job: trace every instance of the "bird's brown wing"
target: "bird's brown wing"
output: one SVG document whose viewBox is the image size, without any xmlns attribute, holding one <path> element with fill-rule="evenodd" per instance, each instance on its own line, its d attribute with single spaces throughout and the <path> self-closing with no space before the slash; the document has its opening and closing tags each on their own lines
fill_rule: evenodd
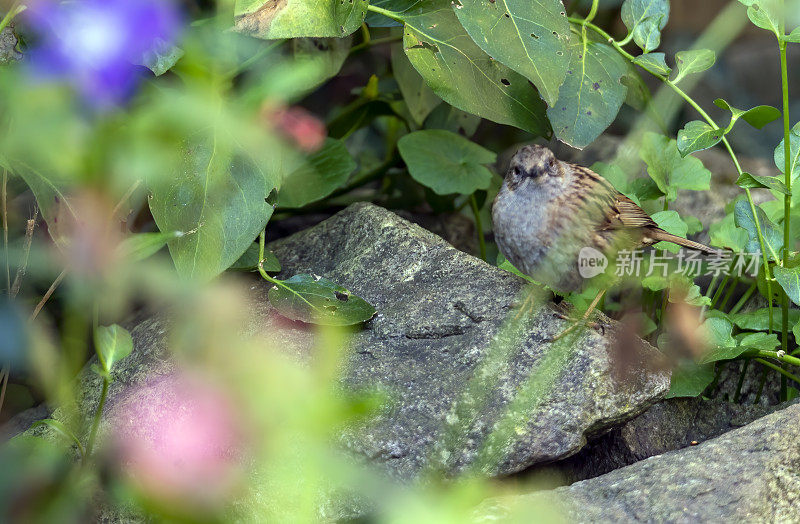
<svg viewBox="0 0 800 524">
<path fill-rule="evenodd" d="M 609 204 L 604 222 L 599 225 L 598 230 L 604 230 L 658 228 L 656 222 L 636 204 L 631 199 L 616 191 L 609 195 Z"/>
</svg>

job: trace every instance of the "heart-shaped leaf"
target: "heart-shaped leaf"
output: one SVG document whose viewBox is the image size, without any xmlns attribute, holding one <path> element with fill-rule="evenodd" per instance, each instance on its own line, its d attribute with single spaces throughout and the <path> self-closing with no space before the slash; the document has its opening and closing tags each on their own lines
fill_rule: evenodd
<svg viewBox="0 0 800 524">
<path fill-rule="evenodd" d="M 442 195 L 455 193 L 470 194 L 479 189 L 488 189 L 493 174 L 483 165 L 493 163 L 496 159 L 496 154 L 461 136 L 445 130 L 421 130 L 406 135 L 398 141 L 398 150 L 406 163 L 412 177 L 420 183 L 430 188 L 436 193 Z"/>
<path fill-rule="evenodd" d="M 715 372 L 713 363 L 709 364 L 698 365 L 693 362 L 685 362 L 674 369 L 671 376 L 670 389 L 664 398 L 687 397 L 695 397 L 701 394 L 708 386 L 713 381 Z"/>
<path fill-rule="evenodd" d="M 712 127 L 707 123 L 700 121 L 691 121 L 685 125 L 685 127 L 678 132 L 677 139 L 677 146 L 680 153 L 684 157 L 694 152 L 707 149 L 714 146 L 722 140 L 725 132 L 721 129 Z"/>
<path fill-rule="evenodd" d="M 327 279 L 306 274 L 294 276 L 287 280 L 281 281 L 269 290 L 268 295 L 270 302 L 278 311 L 282 315 L 294 320 L 325 325 L 348 325 L 357 324 L 372 318 L 376 311 L 371 305 L 361 298 L 352 294 L 345 288 Z"/>
<path fill-rule="evenodd" d="M 734 219 L 737 226 L 745 229 L 748 233 L 748 242 L 744 250 L 749 253 L 761 253 L 760 243 L 758 239 L 757 230 L 752 211 L 748 202 L 743 199 L 735 203 L 734 214 Z M 782 233 L 769 219 L 764 211 L 757 206 L 755 207 L 761 231 L 763 236 L 767 253 L 763 255 L 774 259 L 773 253 L 778 256 L 783 246 L 783 238 Z"/>
<path fill-rule="evenodd" d="M 241 33 L 265 39 L 274 39 L 304 37 L 345 37 L 359 28 L 366 16 L 368 0 L 295 0 L 279 2 L 275 0 L 236 0 L 234 10 L 236 30 Z"/>
<path fill-rule="evenodd" d="M 731 120 L 725 132 L 730 131 L 737 120 L 741 118 L 749 124 L 757 129 L 761 129 L 767 124 L 781 117 L 781 113 L 777 108 L 767 105 L 760 105 L 747 110 L 738 109 L 732 106 L 724 99 L 718 98 L 713 102 L 719 107 L 731 112 Z"/>
<path fill-rule="evenodd" d="M 672 70 L 666 63 L 665 58 L 665 54 L 660 52 L 656 53 L 650 53 L 639 55 L 633 60 L 634 64 L 639 65 L 649 72 L 658 74 L 666 77 L 669 76 Z"/>
<path fill-rule="evenodd" d="M 672 82 L 676 84 L 682 80 L 686 75 L 703 72 L 711 67 L 715 62 L 715 52 L 708 49 L 700 49 L 696 50 L 681 51 L 676 54 L 676 64 L 678 72 Z"/>
<path fill-rule="evenodd" d="M 789 298 L 797 305 L 800 305 L 800 267 L 788 268 L 784 268 L 776 265 L 773 269 L 773 273 L 774 277 L 784 290 Z"/>
<path fill-rule="evenodd" d="M 559 95 L 559 89 L 565 78 L 568 62 L 565 58 L 570 37 L 570 30 L 564 6 L 561 0 L 540 0 L 536 2 L 525 0 L 504 0 L 493 2 L 482 0 L 461 0 L 455 12 L 464 29 L 481 48 L 492 57 L 526 77 L 535 85 L 547 105 L 554 105 Z"/>
<path fill-rule="evenodd" d="M 157 252 L 172 239 L 183 237 L 184 233 L 180 231 L 173 231 L 165 233 L 158 232 L 148 233 L 139 233 L 131 235 L 121 242 L 118 249 L 121 255 L 131 261 L 139 261 L 148 258 Z"/>
<path fill-rule="evenodd" d="M 448 0 L 421 0 L 414 8 L 401 14 L 405 24 L 403 45 L 407 56 L 412 64 L 425 80 L 428 86 L 443 100 L 460 109 L 499 123 L 511 125 L 538 135 L 549 134 L 549 124 L 545 115 L 545 107 L 538 94 L 526 78 L 492 58 L 476 45 L 458 21 Z"/>
<path fill-rule="evenodd" d="M 769 333 L 759 332 L 757 333 L 752 333 L 744 334 L 739 341 L 739 345 L 746 348 L 763 350 L 768 351 L 773 351 L 780 343 L 777 333 Z M 738 339 L 741 335 L 737 335 Z"/>
<path fill-rule="evenodd" d="M 327 138 L 322 148 L 310 156 L 305 163 L 285 178 L 278 193 L 278 203 L 279 207 L 297 208 L 326 197 L 346 181 L 357 165 L 342 141 L 331 138 Z"/>
<path fill-rule="evenodd" d="M 627 65 L 620 55 L 611 47 L 603 43 L 589 41 L 583 42 L 575 38 L 569 48 L 570 62 L 565 81 L 560 88 L 558 102 L 546 110 L 555 134 L 560 140 L 576 148 L 583 148 L 592 142 L 614 121 L 622 104 L 626 98 L 627 87 L 620 82 L 627 72 Z"/>
<path fill-rule="evenodd" d="M 133 342 L 130 334 L 126 329 L 116 324 L 109 326 L 99 326 L 95 331 L 94 335 L 95 349 L 104 372 L 110 373 L 116 363 L 129 355 L 133 348 Z"/>
<path fill-rule="evenodd" d="M 401 45 L 394 45 L 391 52 L 392 70 L 400 91 L 412 117 L 418 125 L 422 125 L 426 118 L 437 105 L 441 104 L 442 100 L 429 88 L 422 77 L 411 64 L 404 52 Z"/>
<path fill-rule="evenodd" d="M 658 47 L 660 43 L 660 33 L 668 21 L 670 7 L 668 0 L 625 0 L 621 9 L 621 17 L 628 30 L 632 32 L 634 40 L 639 47 L 643 49 L 646 53 Z"/>
<path fill-rule="evenodd" d="M 259 244 L 256 242 L 249 246 L 245 252 L 229 269 L 235 271 L 257 271 L 259 262 Z M 262 267 L 266 272 L 271 273 L 279 272 L 282 269 L 280 263 L 276 256 L 269 250 L 265 248 L 264 257 L 262 263 Z"/>
<path fill-rule="evenodd" d="M 765 188 L 774 190 L 787 195 L 791 195 L 791 193 L 782 181 L 775 177 L 754 175 L 744 172 L 739 177 L 736 182 L 741 188 Z"/>
</svg>

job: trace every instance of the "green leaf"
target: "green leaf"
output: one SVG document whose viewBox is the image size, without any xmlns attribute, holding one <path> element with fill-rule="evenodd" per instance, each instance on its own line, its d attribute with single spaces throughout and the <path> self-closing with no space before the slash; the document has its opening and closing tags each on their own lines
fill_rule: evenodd
<svg viewBox="0 0 800 524">
<path fill-rule="evenodd" d="M 372 318 L 376 312 L 374 308 L 360 297 L 352 294 L 343 287 L 327 279 L 306 274 L 301 274 L 280 282 L 269 290 L 268 295 L 270 302 L 278 311 L 282 315 L 294 320 L 325 325 L 348 325 L 357 324 Z"/>
<path fill-rule="evenodd" d="M 677 146 L 680 153 L 684 157 L 694 152 L 707 149 L 714 146 L 722 140 L 725 132 L 721 129 L 711 127 L 708 123 L 697 120 L 686 124 L 684 128 L 679 131 L 677 137 Z"/>
<path fill-rule="evenodd" d="M 677 198 L 677 189 L 702 190 L 709 190 L 711 173 L 705 168 L 700 160 L 691 156 L 682 157 L 678 150 L 676 141 L 656 133 L 646 133 L 643 138 L 640 149 L 640 156 L 647 165 L 647 173 L 670 202 Z"/>
<path fill-rule="evenodd" d="M 790 34 L 785 36 L 785 40 L 788 42 L 796 43 L 800 43 L 800 27 L 796 27 Z"/>
<path fill-rule="evenodd" d="M 279 207 L 297 208 L 326 197 L 346 181 L 357 165 L 342 141 L 331 138 L 327 138 L 322 148 L 309 157 L 307 162 L 287 176 L 284 180 L 278 194 L 278 203 Z"/>
<path fill-rule="evenodd" d="M 132 234 L 123 240 L 120 244 L 118 249 L 121 255 L 131 261 L 139 261 L 148 258 L 157 252 L 172 239 L 181 237 L 185 234 L 179 230 L 165 233 L 158 232 L 148 233 L 140 233 Z"/>
<path fill-rule="evenodd" d="M 793 182 L 800 172 L 798 166 L 800 163 L 800 121 L 791 129 L 789 137 L 790 139 L 790 171 Z M 774 152 L 774 161 L 781 173 L 785 173 L 785 152 L 784 150 L 785 140 L 781 140 Z"/>
<path fill-rule="evenodd" d="M 627 72 L 627 65 L 620 55 L 611 47 L 603 43 L 587 41 L 585 44 L 576 38 L 569 48 L 570 62 L 565 81 L 560 88 L 558 102 L 547 109 L 547 114 L 552 124 L 555 135 L 562 141 L 576 148 L 583 148 L 592 142 L 614 121 L 620 108 L 626 97 L 627 87 L 620 82 Z"/>
<path fill-rule="evenodd" d="M 259 242 L 254 242 L 234 264 L 228 269 L 235 271 L 257 271 L 259 260 Z M 265 249 L 262 265 L 263 269 L 269 273 L 279 272 L 282 269 L 280 263 L 276 256 L 269 250 Z"/>
<path fill-rule="evenodd" d="M 664 53 L 659 52 L 657 53 L 648 53 L 637 56 L 633 61 L 633 63 L 640 66 L 653 73 L 656 73 L 666 77 L 670 75 L 672 69 L 667 66 Z"/>
<path fill-rule="evenodd" d="M 169 242 L 169 250 L 181 277 L 208 280 L 219 274 L 236 261 L 264 228 L 274 209 L 272 202 L 267 201 L 277 184 L 275 176 L 266 172 L 248 157 L 230 152 L 215 135 L 188 148 L 184 156 L 184 163 L 169 179 L 157 181 L 151 188 L 152 196 L 148 204 L 160 231 L 180 231 L 193 232 Z M 272 144 L 263 144 L 267 149 Z M 282 163 L 276 158 L 276 164 Z"/>
<path fill-rule="evenodd" d="M 676 54 L 676 64 L 678 72 L 672 82 L 676 84 L 682 80 L 687 74 L 699 73 L 708 69 L 715 63 L 715 52 L 708 49 L 693 50 L 681 51 Z"/>
<path fill-rule="evenodd" d="M 714 376 L 714 364 L 709 364 L 699 365 L 692 362 L 685 362 L 672 371 L 670 391 L 666 394 L 666 398 L 685 397 L 695 397 L 701 394 L 713 380 Z"/>
<path fill-rule="evenodd" d="M 731 120 L 725 132 L 729 132 L 737 120 L 741 118 L 749 124 L 757 129 L 761 129 L 767 124 L 781 117 L 781 113 L 777 108 L 767 105 L 760 105 L 747 110 L 738 109 L 732 106 L 724 99 L 718 98 L 714 102 L 718 107 L 731 112 Z"/>
<path fill-rule="evenodd" d="M 468 137 L 474 135 L 481 121 L 481 117 L 465 112 L 446 103 L 438 105 L 425 120 L 424 125 L 425 129 L 444 129 L 456 133 L 461 133 Z"/>
<path fill-rule="evenodd" d="M 744 335 L 739 341 L 739 345 L 746 348 L 763 350 L 768 351 L 773 351 L 780 343 L 777 333 L 769 333 L 759 332 L 757 333 L 749 333 Z"/>
<path fill-rule="evenodd" d="M 704 229 L 702 223 L 699 219 L 691 215 L 687 215 L 682 217 L 684 221 L 687 225 L 687 235 L 692 235 L 698 233 Z"/>
<path fill-rule="evenodd" d="M 421 0 L 414 9 L 404 14 L 405 25 L 403 45 L 409 60 L 425 80 L 428 86 L 443 100 L 460 109 L 499 123 L 511 125 L 538 135 L 549 134 L 549 124 L 545 115 L 545 106 L 527 79 L 488 55 L 476 45 L 458 21 L 448 0 Z"/>
<path fill-rule="evenodd" d="M 563 3 L 559 0 L 540 0 L 534 3 L 527 0 L 500 0 L 493 2 L 482 0 L 461 0 L 455 11 L 459 21 L 475 43 L 489 55 L 529 79 L 536 87 L 547 104 L 552 106 L 559 98 L 559 88 L 564 81 L 568 64 L 566 56 L 570 35 L 570 29 Z"/>
<path fill-rule="evenodd" d="M 627 89 L 625 103 L 638 111 L 645 111 L 653 98 L 649 88 L 636 68 L 631 62 L 626 63 L 626 74 L 622 77 L 620 81 Z M 655 115 L 658 120 L 662 117 Z"/>
<path fill-rule="evenodd" d="M 174 66 L 180 58 L 184 55 L 184 51 L 180 48 L 157 37 L 153 49 L 145 53 L 141 64 L 148 68 L 157 76 L 161 76 Z"/>
<path fill-rule="evenodd" d="M 349 54 L 352 42 L 352 37 L 342 38 L 296 38 L 291 40 L 288 46 L 291 54 L 292 68 L 304 68 L 309 71 L 308 77 L 304 79 L 303 91 L 307 93 L 315 89 L 337 75 Z"/>
<path fill-rule="evenodd" d="M 304 37 L 344 37 L 358 29 L 366 16 L 368 0 L 286 0 L 282 1 L 270 0 L 236 0 L 234 11 L 235 19 L 235 30 L 244 34 L 265 39 L 274 39 Z"/>
<path fill-rule="evenodd" d="M 420 74 L 416 71 L 403 51 L 401 45 L 393 45 L 391 52 L 392 69 L 400 91 L 412 117 L 418 125 L 422 125 L 426 118 L 437 105 L 441 104 L 442 100 L 429 88 Z"/>
<path fill-rule="evenodd" d="M 403 136 L 398 142 L 398 150 L 406 163 L 412 177 L 420 183 L 430 188 L 436 193 L 442 195 L 455 193 L 470 194 L 479 189 L 488 189 L 493 175 L 483 164 L 493 163 L 496 159 L 496 154 L 461 136 L 444 130 L 422 130 Z"/>
<path fill-rule="evenodd" d="M 739 177 L 736 182 L 741 188 L 765 188 L 774 190 L 787 195 L 791 195 L 791 193 L 782 181 L 775 177 L 754 175 L 744 172 Z"/>
<path fill-rule="evenodd" d="M 670 233 L 681 237 L 686 238 L 688 227 L 686 223 L 681 218 L 677 211 L 671 210 L 657 212 L 652 215 L 653 220 L 657 223 L 660 228 Z M 681 248 L 675 244 L 667 242 L 659 242 L 653 246 L 657 249 L 664 249 L 676 254 Z"/>
<path fill-rule="evenodd" d="M 728 214 L 720 221 L 711 225 L 709 228 L 710 242 L 712 245 L 731 249 L 735 252 L 743 252 L 748 242 L 748 232 L 744 229 L 736 226 L 733 214 Z"/>
<path fill-rule="evenodd" d="M 46 426 L 51 428 L 74 443 L 77 447 L 82 458 L 85 453 L 84 448 L 80 441 L 77 437 L 74 432 L 61 422 L 51 418 L 47 418 L 35 422 L 31 425 L 31 429 L 41 426 Z"/>
<path fill-rule="evenodd" d="M 666 24 L 669 16 L 669 0 L 625 0 L 621 9 L 621 17 L 628 30 L 633 33 L 634 40 L 646 53 L 658 47 L 660 43 L 660 32 Z"/>
<path fill-rule="evenodd" d="M 788 268 L 777 266 L 773 267 L 773 275 L 777 282 L 779 283 L 793 303 L 800 306 L 800 267 Z"/>
<path fill-rule="evenodd" d="M 743 4 L 748 6 L 747 14 L 752 23 L 758 27 L 768 30 L 774 33 L 777 37 L 781 37 L 780 28 L 780 21 L 781 17 L 779 0 L 739 0 Z"/>
<path fill-rule="evenodd" d="M 743 330 L 756 331 L 765 331 L 770 328 L 769 317 L 769 308 L 762 308 L 753 311 L 733 314 L 729 316 L 732 322 L 738 327 Z M 773 308 L 773 319 L 771 329 L 779 332 L 781 328 L 781 310 L 778 308 Z M 794 325 L 800 323 L 800 310 L 796 309 L 789 309 L 789 316 L 790 324 Z"/>
<path fill-rule="evenodd" d="M 129 355 L 133 349 L 133 342 L 130 333 L 124 328 L 116 324 L 109 326 L 100 326 L 96 328 L 94 335 L 95 349 L 103 369 L 106 373 L 110 373 L 116 363 Z"/>
<path fill-rule="evenodd" d="M 748 234 L 748 242 L 744 250 L 749 253 L 761 253 L 760 244 L 758 238 L 757 231 L 753 214 L 748 202 L 743 199 L 735 203 L 734 214 L 734 220 L 736 225 L 746 230 Z M 767 252 L 764 256 L 772 258 L 772 252 L 779 256 L 781 250 L 783 246 L 783 238 L 782 233 L 769 219 L 764 211 L 756 206 L 756 212 Z"/>
</svg>

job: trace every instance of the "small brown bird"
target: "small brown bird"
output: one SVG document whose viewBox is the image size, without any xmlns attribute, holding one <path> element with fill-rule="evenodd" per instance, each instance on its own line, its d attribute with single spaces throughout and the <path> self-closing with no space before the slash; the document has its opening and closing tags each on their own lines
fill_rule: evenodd
<svg viewBox="0 0 800 524">
<path fill-rule="evenodd" d="M 588 168 L 558 160 L 548 148 L 536 145 L 522 147 L 513 157 L 501 188 L 494 202 L 492 213 L 496 241 L 501 252 L 516 268 L 563 294 L 581 289 L 585 282 L 579 270 L 579 255 L 582 248 L 592 248 L 604 254 L 621 247 L 629 249 L 665 241 L 709 254 L 715 254 L 719 251 L 664 231 L 638 205 L 615 189 L 608 181 Z M 592 307 L 599 301 L 602 292 L 595 300 Z"/>
</svg>

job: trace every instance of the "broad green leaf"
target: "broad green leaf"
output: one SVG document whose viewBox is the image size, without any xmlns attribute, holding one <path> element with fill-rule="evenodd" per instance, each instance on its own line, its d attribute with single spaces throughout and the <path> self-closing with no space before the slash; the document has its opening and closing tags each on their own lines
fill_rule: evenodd
<svg viewBox="0 0 800 524">
<path fill-rule="evenodd" d="M 121 242 L 118 249 L 121 255 L 127 258 L 131 261 L 139 261 L 148 258 L 157 252 L 172 239 L 181 237 L 185 234 L 179 230 L 165 233 L 158 232 L 148 233 L 137 233 L 129 236 Z"/>
<path fill-rule="evenodd" d="M 743 4 L 748 6 L 747 11 L 748 16 L 752 23 L 758 27 L 771 31 L 778 37 L 780 37 L 780 30 L 781 6 L 778 0 L 738 0 Z"/>
<path fill-rule="evenodd" d="M 735 252 L 744 252 L 749 240 L 748 233 L 745 229 L 738 227 L 735 223 L 733 214 L 727 214 L 723 220 L 713 224 L 709 227 L 710 243 L 715 246 L 732 249 Z"/>
<path fill-rule="evenodd" d="M 775 177 L 754 175 L 745 172 L 740 175 L 736 182 L 741 188 L 765 188 L 774 190 L 787 195 L 791 195 L 791 193 L 782 181 Z"/>
<path fill-rule="evenodd" d="M 606 44 L 591 41 L 581 42 L 579 38 L 575 38 L 569 48 L 570 62 L 565 81 L 560 88 L 558 101 L 546 111 L 558 139 L 576 148 L 583 148 L 595 140 L 614 120 L 626 96 L 627 87 L 621 83 L 621 78 L 627 73 L 627 64 L 615 50 Z"/>
<path fill-rule="evenodd" d="M 331 138 L 327 138 L 322 148 L 310 156 L 306 162 L 286 177 L 283 182 L 278 194 L 278 205 L 282 207 L 297 208 L 326 197 L 347 180 L 355 168 L 356 164 L 342 141 Z"/>
<path fill-rule="evenodd" d="M 757 230 L 753 214 L 748 202 L 743 199 L 735 203 L 734 216 L 735 224 L 739 227 L 744 228 L 748 234 L 748 242 L 745 248 L 745 252 L 752 253 L 761 253 L 760 245 L 757 234 Z M 756 206 L 756 212 L 767 252 L 764 256 L 772 257 L 773 251 L 778 257 L 783 246 L 783 238 L 782 233 L 769 219 L 764 211 Z"/>
<path fill-rule="evenodd" d="M 699 335 L 706 344 L 711 347 L 732 347 L 736 345 L 736 341 L 732 336 L 732 325 L 730 321 L 724 318 L 718 317 L 709 318 L 700 326 Z"/>
<path fill-rule="evenodd" d="M 769 308 L 762 308 L 753 311 L 733 314 L 729 316 L 732 322 L 738 327 L 743 330 L 754 331 L 765 331 L 769 329 Z M 773 308 L 772 330 L 776 331 L 780 331 L 781 327 L 781 310 L 778 308 Z M 789 321 L 792 326 L 800 323 L 800 310 L 792 308 L 789 311 Z"/>
<path fill-rule="evenodd" d="M 673 70 L 667 66 L 664 53 L 659 52 L 657 53 L 650 53 L 639 55 L 633 60 L 634 64 L 638 65 L 650 72 L 658 74 L 667 77 Z"/>
<path fill-rule="evenodd" d="M 706 364 L 718 361 L 735 359 L 745 352 L 753 348 L 750 347 L 742 346 L 734 346 L 732 347 L 717 347 L 713 348 L 705 354 L 699 359 L 699 364 Z"/>
<path fill-rule="evenodd" d="M 724 130 L 711 127 L 708 123 L 697 120 L 686 124 L 684 128 L 679 131 L 677 137 L 677 146 L 680 153 L 684 157 L 694 152 L 707 149 L 714 146 L 721 141 L 724 135 Z"/>
<path fill-rule="evenodd" d="M 368 5 L 402 13 L 412 8 L 417 4 L 419 0 L 371 0 Z M 395 20 L 373 11 L 368 11 L 365 22 L 369 27 L 393 27 L 402 26 L 403 24 Z"/>
<path fill-rule="evenodd" d="M 403 45 L 409 60 L 425 80 L 429 87 L 443 100 L 460 109 L 499 123 L 511 125 L 538 135 L 549 134 L 549 124 L 545 115 L 545 106 L 527 79 L 488 55 L 476 45 L 460 24 L 447 0 L 422 0 L 415 8 L 404 15 L 405 25 Z"/>
<path fill-rule="evenodd" d="M 418 125 L 422 125 L 426 118 L 437 105 L 441 104 L 442 100 L 429 88 L 420 74 L 416 71 L 403 51 L 401 45 L 393 45 L 391 52 L 392 69 L 400 91 L 412 117 Z"/>
<path fill-rule="evenodd" d="M 643 138 L 640 149 L 640 156 L 647 165 L 648 174 L 656 184 L 661 192 L 671 201 L 677 199 L 677 189 L 702 190 L 709 190 L 711 173 L 705 168 L 700 160 L 692 156 L 682 157 L 678 150 L 676 141 L 656 133 L 646 133 Z"/>
<path fill-rule="evenodd" d="M 496 159 L 496 154 L 461 136 L 444 130 L 424 130 L 414 132 L 404 136 L 398 142 L 398 150 L 406 163 L 412 177 L 420 183 L 430 188 L 436 193 L 442 195 L 455 193 L 470 194 L 479 189 L 488 189 L 493 174 L 483 165 L 493 163 Z"/>
<path fill-rule="evenodd" d="M 481 121 L 480 117 L 461 110 L 446 103 L 442 103 L 437 106 L 425 120 L 424 125 L 425 129 L 444 129 L 456 133 L 461 133 L 468 137 L 474 135 Z"/>
<path fill-rule="evenodd" d="M 628 30 L 633 33 L 634 41 L 646 52 L 656 49 L 660 43 L 660 32 L 666 24 L 669 16 L 669 0 L 625 0 L 621 9 L 621 17 Z"/>
<path fill-rule="evenodd" d="M 481 0 L 461 0 L 455 11 L 459 21 L 478 46 L 495 59 L 526 77 L 535 85 L 545 102 L 552 107 L 559 98 L 559 88 L 564 81 L 568 64 L 565 58 L 570 37 L 570 28 L 562 0 L 540 0 L 533 2 L 526 0 L 499 0 L 492 2 Z"/>
<path fill-rule="evenodd" d="M 141 64 L 148 68 L 157 76 L 161 76 L 174 66 L 180 58 L 184 55 L 184 51 L 180 48 L 159 38 L 157 38 L 153 49 L 145 53 Z"/>
<path fill-rule="evenodd" d="M 265 39 L 273 39 L 307 37 L 344 37 L 358 29 L 366 16 L 368 1 L 364 0 L 236 0 L 234 11 L 236 32 Z"/>
<path fill-rule="evenodd" d="M 777 108 L 767 105 L 760 105 L 747 110 L 738 109 L 732 106 L 724 99 L 718 98 L 713 102 L 719 107 L 731 112 L 731 119 L 729 124 L 725 131 L 726 133 L 731 130 L 736 121 L 741 118 L 749 124 L 757 129 L 761 129 L 767 124 L 781 117 L 781 113 Z"/>
<path fill-rule="evenodd" d="M 273 203 L 267 201 L 277 185 L 276 177 L 266 172 L 271 166 L 257 166 L 250 158 L 230 151 L 214 136 L 188 147 L 184 156 L 184 163 L 168 180 L 159 180 L 151 188 L 152 196 L 148 204 L 160 231 L 186 231 L 185 235 L 170 242 L 169 249 L 181 277 L 208 280 L 219 274 L 236 261 L 264 228 L 274 209 Z M 271 144 L 263 144 L 267 149 Z"/>
<path fill-rule="evenodd" d="M 345 288 L 327 279 L 306 274 L 292 276 L 269 289 L 268 296 L 270 302 L 278 311 L 282 315 L 294 320 L 325 325 L 348 325 L 357 324 L 372 318 L 376 311 L 372 306 L 361 298 L 352 294 Z"/>
<path fill-rule="evenodd" d="M 31 429 L 40 426 L 46 426 L 51 428 L 61 435 L 72 441 L 77 447 L 82 458 L 85 453 L 84 448 L 80 441 L 77 437 L 74 432 L 61 422 L 51 418 L 47 418 L 35 422 L 31 425 Z"/>
<path fill-rule="evenodd" d="M 777 333 L 769 333 L 759 332 L 757 333 L 752 333 L 744 334 L 738 342 L 739 345 L 747 348 L 764 350 L 769 351 L 773 351 L 780 343 Z"/>
<path fill-rule="evenodd" d="M 800 121 L 792 129 L 789 136 L 790 152 L 790 169 L 791 175 L 793 182 L 800 172 L 798 166 L 800 163 Z M 782 139 L 774 151 L 774 161 L 780 172 L 785 173 L 785 154 L 784 147 L 786 142 Z"/>
<path fill-rule="evenodd" d="M 691 235 L 699 232 L 703 230 L 704 228 L 700 220 L 694 216 L 688 215 L 681 217 L 687 225 L 687 235 Z"/>
<path fill-rule="evenodd" d="M 291 40 L 288 47 L 291 53 L 292 67 L 297 68 L 304 67 L 310 72 L 303 86 L 305 92 L 309 92 L 321 85 L 331 78 L 337 75 L 348 55 L 351 47 L 352 37 L 342 38 L 296 38 Z"/>
<path fill-rule="evenodd" d="M 228 269 L 234 271 L 257 271 L 259 260 L 259 243 L 255 241 L 235 263 Z M 269 249 L 265 249 L 264 258 L 262 262 L 262 266 L 265 271 L 269 273 L 279 272 L 281 268 L 280 262 L 277 258 Z"/>
<path fill-rule="evenodd" d="M 786 35 L 785 40 L 788 42 L 796 43 L 800 43 L 800 27 L 796 27 L 789 35 Z"/>
<path fill-rule="evenodd" d="M 676 84 L 682 80 L 687 74 L 699 73 L 709 69 L 715 62 L 715 52 L 708 49 L 693 50 L 681 51 L 676 54 L 676 64 L 678 72 L 672 82 Z"/>
<path fill-rule="evenodd" d="M 95 349 L 103 370 L 107 373 L 111 372 L 115 364 L 129 355 L 133 349 L 133 342 L 130 333 L 124 328 L 116 324 L 109 326 L 100 326 L 95 329 L 94 337 Z"/>
<path fill-rule="evenodd" d="M 800 267 L 788 268 L 784 268 L 776 265 L 773 269 L 773 275 L 777 282 L 779 283 L 793 303 L 800 306 Z"/>
<path fill-rule="evenodd" d="M 657 212 L 652 215 L 653 220 L 657 223 L 660 228 L 670 233 L 681 237 L 686 238 L 688 227 L 686 223 L 682 220 L 677 211 L 671 210 Z M 659 242 L 653 246 L 657 249 L 663 249 L 676 253 L 681 249 L 678 245 L 667 242 Z"/>
<path fill-rule="evenodd" d="M 666 398 L 685 397 L 695 397 L 701 394 L 713 380 L 714 376 L 714 364 L 707 364 L 699 365 L 692 362 L 685 362 L 672 371 L 670 390 L 666 393 Z"/>
</svg>

